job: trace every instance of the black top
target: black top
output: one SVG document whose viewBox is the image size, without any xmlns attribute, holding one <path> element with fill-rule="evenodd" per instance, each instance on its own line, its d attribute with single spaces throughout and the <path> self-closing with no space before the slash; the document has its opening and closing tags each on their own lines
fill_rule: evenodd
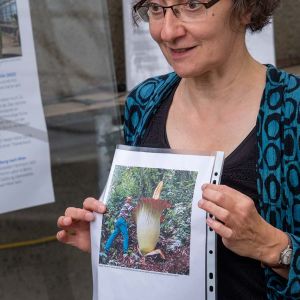
<svg viewBox="0 0 300 300">
<path fill-rule="evenodd" d="M 218 235 L 217 244 L 217 300 L 233 300 L 237 299 L 250 300 L 259 300 L 266 299 L 266 287 L 263 269 L 258 261 L 248 258 L 239 256 L 229 250 L 224 246 L 220 237 Z M 221 183 L 229 186 L 247 195 L 257 204 L 258 196 L 256 183 L 257 179 L 256 167 L 257 159 L 256 132 L 256 128 L 254 128 L 240 145 L 225 159 Z M 152 119 L 142 139 L 140 146 L 156 148 L 170 148 L 166 131 L 166 122 L 175 91 L 174 89 L 173 94 L 161 104 Z"/>
</svg>

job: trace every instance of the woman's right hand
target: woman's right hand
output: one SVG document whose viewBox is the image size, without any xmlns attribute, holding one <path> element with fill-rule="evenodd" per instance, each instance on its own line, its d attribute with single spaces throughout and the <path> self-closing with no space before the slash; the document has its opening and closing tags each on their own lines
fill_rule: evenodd
<svg viewBox="0 0 300 300">
<path fill-rule="evenodd" d="M 62 229 L 62 230 L 57 233 L 57 238 L 60 242 L 74 246 L 81 250 L 86 252 L 90 252 L 91 248 L 90 233 L 90 222 L 95 219 L 93 212 L 104 214 L 106 210 L 106 206 L 100 201 L 96 199 L 89 197 L 84 200 L 82 209 L 73 207 L 68 207 L 65 212 L 65 216 L 60 216 L 57 221 L 57 226 Z"/>
</svg>

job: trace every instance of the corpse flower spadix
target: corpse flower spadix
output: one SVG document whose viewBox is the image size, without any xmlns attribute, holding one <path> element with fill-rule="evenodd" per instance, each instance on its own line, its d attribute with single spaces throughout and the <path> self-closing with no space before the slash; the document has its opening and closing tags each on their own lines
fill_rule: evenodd
<svg viewBox="0 0 300 300">
<path fill-rule="evenodd" d="M 161 215 L 164 209 L 171 207 L 171 205 L 165 200 L 159 199 L 161 190 L 164 182 L 160 182 L 155 190 L 152 198 L 148 198 L 142 197 L 139 202 L 135 210 L 135 215 L 137 230 L 137 238 L 140 252 L 145 255 L 155 250 L 160 234 L 160 221 Z"/>
</svg>

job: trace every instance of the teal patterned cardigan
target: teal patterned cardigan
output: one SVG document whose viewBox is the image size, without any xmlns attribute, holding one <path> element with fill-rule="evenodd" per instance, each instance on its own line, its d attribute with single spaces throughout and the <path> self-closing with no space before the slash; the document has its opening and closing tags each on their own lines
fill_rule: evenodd
<svg viewBox="0 0 300 300">
<path fill-rule="evenodd" d="M 257 186 L 259 197 L 259 212 L 266 221 L 289 234 L 293 247 L 293 255 L 288 280 L 281 277 L 269 268 L 265 268 L 265 275 L 267 286 L 268 299 L 272 300 L 285 299 L 300 299 L 300 160 L 300 78 L 268 65 L 266 84 L 257 121 L 258 160 L 257 165 L 257 171 L 258 175 Z M 174 72 L 164 75 L 148 79 L 136 87 L 129 95 L 126 102 L 125 109 L 124 138 L 127 145 L 138 146 L 148 125 L 161 102 L 168 97 L 180 79 Z"/>
</svg>

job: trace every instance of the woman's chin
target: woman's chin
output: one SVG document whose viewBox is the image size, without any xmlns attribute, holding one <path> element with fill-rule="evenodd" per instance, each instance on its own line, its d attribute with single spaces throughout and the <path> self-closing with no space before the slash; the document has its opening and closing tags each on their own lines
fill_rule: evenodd
<svg viewBox="0 0 300 300">
<path fill-rule="evenodd" d="M 186 70 L 178 68 L 173 68 L 175 73 L 180 77 L 183 78 L 190 78 L 197 77 L 197 72 L 190 70 Z"/>
<path fill-rule="evenodd" d="M 184 78 L 198 78 L 203 76 L 213 70 L 213 65 L 205 66 L 200 66 L 195 67 L 195 65 L 191 66 L 185 65 L 187 66 L 179 66 L 173 65 L 172 67 L 174 71 L 179 77 Z"/>
</svg>

